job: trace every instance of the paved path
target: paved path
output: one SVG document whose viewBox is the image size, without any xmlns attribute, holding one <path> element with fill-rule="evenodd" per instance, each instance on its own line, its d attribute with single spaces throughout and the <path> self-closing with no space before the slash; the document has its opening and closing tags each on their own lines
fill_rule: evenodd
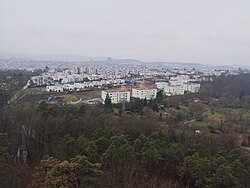
<svg viewBox="0 0 250 188">
<path fill-rule="evenodd" d="M 189 124 L 196 121 L 198 118 L 195 118 L 189 121 L 185 121 L 184 124 L 184 125 Z M 208 110 L 200 115 L 203 117 L 206 115 L 206 114 L 211 112 L 211 110 Z"/>
</svg>

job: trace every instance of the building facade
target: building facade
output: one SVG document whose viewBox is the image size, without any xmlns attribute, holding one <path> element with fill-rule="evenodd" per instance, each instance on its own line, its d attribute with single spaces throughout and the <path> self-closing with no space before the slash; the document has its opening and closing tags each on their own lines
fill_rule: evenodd
<svg viewBox="0 0 250 188">
<path fill-rule="evenodd" d="M 63 87 L 61 86 L 46 86 L 46 91 L 51 92 L 63 92 Z"/>
<path fill-rule="evenodd" d="M 157 94 L 157 89 L 151 89 L 147 88 L 143 89 L 138 88 L 136 89 L 132 89 L 132 97 L 141 99 L 145 99 L 146 97 L 146 100 L 155 99 Z"/>
<path fill-rule="evenodd" d="M 104 104 L 105 102 L 105 100 L 107 96 L 108 95 L 111 100 L 112 104 L 116 104 L 125 102 L 130 102 L 130 92 L 128 91 L 112 90 L 108 91 L 102 91 L 101 94 L 102 103 Z"/>
</svg>

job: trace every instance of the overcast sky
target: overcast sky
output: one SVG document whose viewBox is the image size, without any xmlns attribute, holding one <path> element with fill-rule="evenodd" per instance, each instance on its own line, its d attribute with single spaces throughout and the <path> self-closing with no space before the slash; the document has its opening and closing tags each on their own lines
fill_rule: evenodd
<svg viewBox="0 0 250 188">
<path fill-rule="evenodd" d="M 133 58 L 145 61 L 161 61 L 188 62 L 218 64 L 250 64 L 250 0 L 0 0 L 0 52 L 39 54 L 60 54 L 105 57 L 110 56 L 117 58 Z"/>
</svg>

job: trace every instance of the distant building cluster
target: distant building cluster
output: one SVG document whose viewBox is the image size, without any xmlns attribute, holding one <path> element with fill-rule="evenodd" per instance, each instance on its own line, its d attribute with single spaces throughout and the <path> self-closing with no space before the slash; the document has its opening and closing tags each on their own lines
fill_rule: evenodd
<svg viewBox="0 0 250 188">
<path fill-rule="evenodd" d="M 121 85 L 125 83 L 125 80 L 121 79 L 118 79 L 114 80 L 110 80 L 92 81 L 85 81 L 81 83 L 76 83 L 58 84 L 54 85 L 46 86 L 46 91 L 50 92 L 54 92 L 71 91 L 80 91 L 87 88 L 92 88 L 96 87 L 99 88 L 105 86 L 117 86 Z"/>
<path fill-rule="evenodd" d="M 63 72 L 56 72 L 55 70 L 49 71 L 51 72 L 47 72 L 40 74 L 42 75 L 32 77 L 31 80 L 34 86 L 37 87 L 46 86 L 46 91 L 51 92 L 73 91 L 80 91 L 86 88 L 100 87 L 107 86 L 119 86 L 124 84 L 125 83 L 125 79 L 114 78 L 112 79 L 105 76 L 105 77 L 98 76 L 94 75 L 84 74 L 71 74 L 71 73 L 67 71 Z"/>
<path fill-rule="evenodd" d="M 159 63 L 149 64 L 145 64 L 137 62 L 130 63 L 121 60 L 117 64 L 112 58 L 107 61 L 101 62 L 93 62 L 80 65 L 76 63 L 77 66 L 61 66 L 50 68 L 47 66 L 40 75 L 32 77 L 31 80 L 30 85 L 34 87 L 45 87 L 47 92 L 79 91 L 98 88 L 102 90 L 100 94 L 101 101 L 104 102 L 107 95 L 111 98 L 112 103 L 120 103 L 125 101 L 128 102 L 133 98 L 144 99 L 148 100 L 156 98 L 157 92 L 161 90 L 167 96 L 183 95 L 191 93 L 196 93 L 200 91 L 201 83 L 205 81 L 211 81 L 216 77 L 222 75 L 234 75 L 239 74 L 239 71 L 218 70 L 191 68 L 182 68 L 180 64 L 171 64 L 172 67 L 168 67 L 164 64 Z"/>
<path fill-rule="evenodd" d="M 189 93 L 196 93 L 200 91 L 201 84 L 200 86 L 199 81 L 200 81 L 198 77 L 190 79 L 190 76 L 186 75 L 180 75 L 176 77 L 172 77 L 169 81 L 170 82 L 157 82 L 156 84 L 158 89 L 163 90 L 166 95 L 168 96 L 179 95 L 183 95 Z"/>
</svg>

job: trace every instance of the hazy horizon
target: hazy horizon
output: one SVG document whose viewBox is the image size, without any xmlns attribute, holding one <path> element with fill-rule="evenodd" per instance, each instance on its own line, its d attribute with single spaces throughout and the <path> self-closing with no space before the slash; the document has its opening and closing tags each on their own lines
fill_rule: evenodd
<svg viewBox="0 0 250 188">
<path fill-rule="evenodd" d="M 250 53 L 250 24 L 250 13 L 248 9 L 250 5 L 250 1 L 244 0 L 236 1 L 232 0 L 210 1 L 204 1 L 192 0 L 188 1 L 182 0 L 173 1 L 165 0 L 152 1 L 132 0 L 123 1 L 115 0 L 104 0 L 100 2 L 96 0 L 75 1 L 63 0 L 39 0 L 35 1 L 27 0 L 1 0 L 0 5 L 0 52 L 5 52 L 15 54 L 46 55 L 68 55 L 88 57 L 107 57 L 109 56 L 120 59 L 135 59 L 146 62 L 151 62 L 155 61 L 168 62 L 196 63 L 218 65 L 249 65 Z"/>
<path fill-rule="evenodd" d="M 24 54 L 0 52 L 0 59 L 1 57 L 10 58 L 25 58 L 38 61 L 40 60 L 45 61 L 93 61 L 97 61 L 95 62 L 107 60 L 110 56 L 104 57 L 98 57 L 78 55 L 68 54 Z M 248 64 L 217 64 L 198 62 L 191 62 L 187 61 L 183 62 L 173 61 L 143 61 L 139 59 L 133 58 L 128 58 L 110 57 L 114 60 L 133 60 L 138 61 L 142 63 L 148 64 L 149 63 L 160 63 L 179 64 L 194 64 L 206 66 L 219 67 L 227 66 L 246 67 L 250 67 L 250 65 Z"/>
</svg>

